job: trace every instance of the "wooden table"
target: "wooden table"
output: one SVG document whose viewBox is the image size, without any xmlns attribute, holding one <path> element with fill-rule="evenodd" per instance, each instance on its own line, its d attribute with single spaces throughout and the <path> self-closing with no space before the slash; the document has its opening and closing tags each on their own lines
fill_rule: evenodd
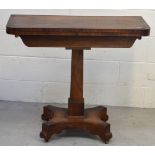
<svg viewBox="0 0 155 155">
<path fill-rule="evenodd" d="M 100 106 L 92 108 L 84 109 L 83 86 L 83 50 L 90 50 L 92 47 L 97 48 L 130 48 L 134 43 L 136 39 L 141 39 L 142 36 L 148 36 L 150 31 L 149 27 L 143 19 L 142 17 L 136 16 L 68 16 L 39 15 L 11 15 L 9 20 L 7 24 L 6 30 L 8 34 L 12 34 L 20 37 L 26 46 L 31 47 L 64 47 L 72 50 L 71 69 L 71 77 L 70 96 L 68 100 L 68 109 L 55 107 L 50 105 L 44 107 L 43 112 L 42 119 L 45 121 L 42 125 L 42 130 L 39 137 L 44 138 L 45 141 L 49 141 L 50 137 L 54 134 L 60 133 L 62 130 L 70 128 L 80 128 L 88 131 L 93 134 L 98 135 L 106 144 L 112 136 L 112 134 L 110 131 L 110 124 L 106 122 L 108 119 L 107 110 L 105 106 Z"/>
</svg>

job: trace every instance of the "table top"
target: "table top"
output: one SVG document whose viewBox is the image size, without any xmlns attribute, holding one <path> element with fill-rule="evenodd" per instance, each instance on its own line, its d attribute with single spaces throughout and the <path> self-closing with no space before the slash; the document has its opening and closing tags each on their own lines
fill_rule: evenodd
<svg viewBox="0 0 155 155">
<path fill-rule="evenodd" d="M 69 16 L 49 15 L 11 15 L 7 24 L 6 29 L 7 33 L 17 35 L 46 35 L 67 36 L 136 36 L 138 37 L 145 36 L 149 35 L 150 31 L 150 28 L 143 18 L 139 16 Z"/>
</svg>

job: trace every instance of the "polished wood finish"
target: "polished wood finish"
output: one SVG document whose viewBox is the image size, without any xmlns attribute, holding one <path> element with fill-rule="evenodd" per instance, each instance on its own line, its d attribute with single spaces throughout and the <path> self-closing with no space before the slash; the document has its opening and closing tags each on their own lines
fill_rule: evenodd
<svg viewBox="0 0 155 155">
<path fill-rule="evenodd" d="M 72 50 L 71 67 L 71 79 L 70 94 L 70 98 L 68 100 L 68 115 L 71 116 L 77 116 L 84 115 L 84 106 L 83 89 L 83 50 L 81 49 L 74 49 Z"/>
<path fill-rule="evenodd" d="M 60 133 L 62 130 L 70 128 L 80 128 L 86 130 L 91 133 L 97 135 L 106 143 L 112 138 L 112 134 L 110 131 L 110 124 L 106 122 L 108 120 L 107 109 L 102 106 L 86 109 L 84 108 L 83 87 L 83 52 L 94 47 L 119 48 L 127 48 L 131 47 L 134 43 L 136 39 L 141 39 L 141 37 L 149 35 L 150 31 L 149 27 L 142 17 L 134 16 L 88 16 L 68 16 L 34 15 L 12 15 L 9 20 L 7 24 L 6 30 L 8 34 L 12 34 L 20 37 L 25 45 L 29 47 L 64 47 L 72 50 L 71 67 L 71 77 L 70 96 L 68 100 L 68 109 L 55 107 L 50 105 L 44 107 L 42 117 L 44 121 L 40 135 L 45 141 L 49 141 L 50 137 L 55 134 Z"/>
<path fill-rule="evenodd" d="M 53 15 L 55 16 L 49 15 L 11 15 L 11 16 L 7 24 L 7 33 L 17 35 L 41 35 L 68 36 L 128 36 L 126 37 L 133 36 L 139 37 L 143 36 L 147 36 L 149 33 L 150 29 L 146 22 L 144 21 L 142 17 L 138 16 L 61 16 Z"/>
<path fill-rule="evenodd" d="M 87 48 L 94 47 L 99 48 L 97 47 L 104 48 L 128 48 L 132 46 L 137 38 L 138 37 L 115 37 L 107 36 L 100 37 L 102 36 L 91 37 L 85 36 L 81 37 L 77 36 L 46 36 L 28 35 L 20 36 L 26 46 L 31 47 L 65 47 L 76 48 L 74 47 L 81 48 Z M 140 39 L 139 37 L 138 39 Z"/>
<path fill-rule="evenodd" d="M 99 136 L 103 142 L 108 143 L 109 139 L 112 137 L 112 133 L 110 131 L 110 124 L 106 122 L 108 118 L 107 114 L 107 110 L 106 108 L 102 106 L 97 106 L 99 107 L 85 109 L 85 111 L 84 115 L 80 116 L 68 116 L 68 112 L 67 109 L 63 108 L 60 108 L 52 106 L 49 105 L 49 106 L 44 107 L 44 111 L 42 117 L 43 120 L 48 121 L 42 124 L 42 132 L 40 133 L 40 137 L 45 139 L 46 142 L 48 142 L 51 136 L 59 133 L 65 129 L 72 128 L 79 128 L 87 131 L 91 133 Z"/>
</svg>

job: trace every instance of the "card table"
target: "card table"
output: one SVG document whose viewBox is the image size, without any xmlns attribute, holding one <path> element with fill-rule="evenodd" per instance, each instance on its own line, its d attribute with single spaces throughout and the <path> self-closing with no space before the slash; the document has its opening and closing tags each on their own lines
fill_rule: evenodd
<svg viewBox="0 0 155 155">
<path fill-rule="evenodd" d="M 48 15 L 11 15 L 8 21 L 6 28 L 6 32 L 21 38 L 24 44 L 29 47 L 61 47 L 72 50 L 71 65 L 71 75 L 70 92 L 70 96 L 68 100 L 68 108 L 63 108 L 57 107 L 50 105 L 44 106 L 43 111 L 42 118 L 44 121 L 42 125 L 42 130 L 39 137 L 43 138 L 46 142 L 50 139 L 52 135 L 59 133 L 65 129 L 72 128 L 79 128 L 87 131 L 91 133 L 99 136 L 103 142 L 108 143 L 112 136 L 110 129 L 110 125 L 111 124 L 107 123 L 108 117 L 107 112 L 107 108 L 103 106 L 99 106 L 91 108 L 84 108 L 83 85 L 83 70 L 84 50 L 89 50 L 92 48 L 130 48 L 134 43 L 137 39 L 140 39 L 144 36 L 148 36 L 150 32 L 150 28 L 143 18 L 139 16 L 70 16 Z M 91 103 L 94 105 L 96 103 Z"/>
</svg>

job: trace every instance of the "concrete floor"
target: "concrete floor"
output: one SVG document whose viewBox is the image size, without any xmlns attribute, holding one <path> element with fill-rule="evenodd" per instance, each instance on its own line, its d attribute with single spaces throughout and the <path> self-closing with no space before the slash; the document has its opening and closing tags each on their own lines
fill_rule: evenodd
<svg viewBox="0 0 155 155">
<path fill-rule="evenodd" d="M 33 145 L 46 146 L 55 145 L 62 146 L 72 145 L 89 146 L 93 145 L 94 146 L 105 145 L 109 146 L 110 145 L 155 145 L 155 109 L 128 108 L 124 107 L 108 107 L 109 121 L 111 125 L 111 130 L 113 134 L 113 138 L 110 140 L 109 144 L 105 144 L 97 137 L 81 131 L 69 130 L 65 131 L 58 135 L 53 136 L 51 140 L 47 143 L 43 142 L 45 141 L 39 137 L 39 132 L 40 134 L 42 120 L 40 118 L 42 111 L 43 104 L 37 103 L 30 103 L 14 102 L 0 101 L 0 145 L 11 145 L 15 146 L 22 145 Z M 63 105 L 66 106 L 67 104 Z"/>
</svg>

